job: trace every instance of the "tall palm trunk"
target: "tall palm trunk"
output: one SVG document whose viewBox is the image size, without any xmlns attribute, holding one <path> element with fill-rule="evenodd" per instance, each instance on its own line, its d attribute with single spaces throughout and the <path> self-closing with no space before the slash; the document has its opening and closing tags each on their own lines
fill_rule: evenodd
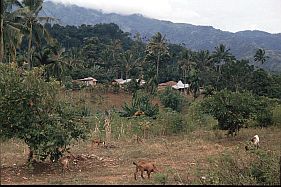
<svg viewBox="0 0 281 187">
<path fill-rule="evenodd" d="M 160 54 L 158 54 L 157 57 L 157 62 L 156 66 L 157 70 L 156 69 L 157 73 L 156 71 L 157 78 L 157 82 L 159 82 L 159 64 L 160 58 Z"/>
<path fill-rule="evenodd" d="M 1 21 L 0 26 L 0 63 L 3 63 L 4 51 L 4 39 L 3 30 L 4 20 L 3 16 L 4 10 L 3 11 L 4 7 L 4 2 L 5 1 L 1 0 L 0 15 L 0 21 L 1 19 L 0 23 Z"/>
<path fill-rule="evenodd" d="M 31 21 L 30 22 L 30 29 L 29 38 L 28 53 L 28 61 L 30 62 L 28 62 L 30 66 L 30 69 L 32 69 L 32 59 L 31 55 L 32 57 L 31 52 L 32 38 L 32 29 L 33 29 Z"/>
</svg>

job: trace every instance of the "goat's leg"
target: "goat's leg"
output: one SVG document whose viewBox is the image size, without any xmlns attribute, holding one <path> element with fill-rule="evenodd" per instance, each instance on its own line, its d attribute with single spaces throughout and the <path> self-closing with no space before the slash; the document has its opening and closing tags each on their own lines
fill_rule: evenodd
<svg viewBox="0 0 281 187">
<path fill-rule="evenodd" d="M 151 171 L 147 171 L 148 179 L 150 179 L 150 175 Z"/>
<path fill-rule="evenodd" d="M 137 180 L 138 167 L 137 169 L 136 167 L 136 173 L 135 171 L 134 176 L 135 180 Z"/>
<path fill-rule="evenodd" d="M 141 169 L 141 176 L 144 180 L 143 172 L 144 174 L 144 170 Z"/>
</svg>

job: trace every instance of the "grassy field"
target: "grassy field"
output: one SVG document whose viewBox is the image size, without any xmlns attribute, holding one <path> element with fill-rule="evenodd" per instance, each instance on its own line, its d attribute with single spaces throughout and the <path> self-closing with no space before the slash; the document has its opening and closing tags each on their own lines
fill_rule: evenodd
<svg viewBox="0 0 281 187">
<path fill-rule="evenodd" d="M 151 136 L 139 143 L 130 137 L 112 140 L 111 144 L 116 146 L 113 148 L 105 148 L 102 146 L 91 146 L 91 140 L 72 143 L 71 150 L 75 157 L 81 156 L 87 159 L 79 159 L 76 165 L 72 163 L 70 170 L 63 174 L 59 165 L 50 163 L 49 158 L 44 162 L 35 164 L 33 169 L 26 165 L 28 151 L 27 146 L 22 142 L 18 140 L 11 140 L 1 143 L 1 184 L 164 184 L 210 184 L 212 175 L 222 170 L 223 165 L 218 164 L 221 159 L 226 155 L 231 156 L 238 166 L 238 170 L 240 166 L 244 168 L 250 167 L 248 163 L 251 159 L 252 153 L 244 148 L 248 140 L 257 133 L 260 138 L 262 151 L 272 153 L 279 156 L 281 155 L 281 146 L 280 142 L 281 132 L 281 128 L 271 127 L 269 128 L 253 128 L 241 129 L 237 137 L 226 137 L 224 131 L 216 130 L 197 130 L 175 136 Z M 105 110 L 113 107 L 120 108 L 125 102 L 130 101 L 130 95 L 123 93 L 117 94 L 97 94 L 93 95 L 80 92 L 69 92 L 62 96 L 71 98 L 88 104 L 93 110 Z M 160 172 L 152 174 L 150 181 L 145 173 L 145 179 L 140 178 L 140 172 L 136 181 L 134 178 L 135 166 L 132 161 L 149 160 L 155 163 Z M 230 179 L 226 184 L 231 184 L 231 180 L 235 181 L 235 179 Z M 226 178 L 232 176 L 226 172 Z M 227 167 L 225 171 L 229 171 Z"/>
</svg>

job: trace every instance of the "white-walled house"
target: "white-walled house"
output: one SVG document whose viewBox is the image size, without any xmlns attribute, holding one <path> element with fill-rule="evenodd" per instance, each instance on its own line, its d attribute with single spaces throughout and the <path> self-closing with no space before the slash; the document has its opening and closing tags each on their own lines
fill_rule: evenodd
<svg viewBox="0 0 281 187">
<path fill-rule="evenodd" d="M 91 77 L 86 77 L 88 78 L 79 79 L 77 80 L 86 84 L 86 86 L 95 86 L 97 81 L 95 78 Z"/>
<path fill-rule="evenodd" d="M 118 83 L 116 84 L 122 85 L 131 81 L 133 79 L 124 79 L 126 80 L 120 79 L 114 79 L 112 82 L 113 84 Z M 146 81 L 142 80 L 140 81 L 140 85 L 142 85 L 146 83 L 144 82 Z M 137 83 L 139 80 L 140 79 L 136 79 Z"/>
<path fill-rule="evenodd" d="M 191 86 L 188 84 L 183 84 L 181 80 L 180 81 L 179 80 L 177 84 L 172 86 L 172 88 L 179 90 L 180 89 L 187 89 Z"/>
</svg>

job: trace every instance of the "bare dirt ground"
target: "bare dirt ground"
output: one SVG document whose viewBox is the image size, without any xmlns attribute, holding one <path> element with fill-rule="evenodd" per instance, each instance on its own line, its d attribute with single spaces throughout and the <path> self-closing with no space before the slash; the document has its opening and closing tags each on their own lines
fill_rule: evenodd
<svg viewBox="0 0 281 187">
<path fill-rule="evenodd" d="M 113 141 L 114 148 L 107 148 L 95 146 L 91 147 L 91 142 L 77 142 L 71 148 L 73 154 L 80 157 L 76 165 L 72 163 L 69 171 L 63 174 L 59 165 L 50 163 L 48 158 L 45 162 L 35 164 L 34 169 L 30 169 L 26 164 L 28 151 L 26 145 L 19 141 L 13 140 L 1 143 L 1 184 L 159 184 L 159 181 L 155 180 L 155 173 L 152 173 L 152 177 L 149 181 L 145 173 L 145 179 L 141 179 L 139 172 L 137 180 L 134 180 L 135 167 L 132 163 L 141 159 L 153 161 L 161 172 L 167 176 L 167 184 L 202 184 L 201 177 L 208 175 L 209 158 L 215 158 L 226 151 L 239 151 L 237 156 L 242 157 L 247 153 L 244 148 L 245 142 L 253 135 L 258 134 L 260 137 L 262 149 L 270 150 L 280 154 L 280 144 L 281 130 L 274 128 L 262 129 L 242 129 L 237 137 L 227 138 L 223 136 L 224 132 L 204 131 L 196 131 L 183 136 L 158 137 L 147 139 L 142 143 L 138 143 L 131 140 Z"/>
</svg>

